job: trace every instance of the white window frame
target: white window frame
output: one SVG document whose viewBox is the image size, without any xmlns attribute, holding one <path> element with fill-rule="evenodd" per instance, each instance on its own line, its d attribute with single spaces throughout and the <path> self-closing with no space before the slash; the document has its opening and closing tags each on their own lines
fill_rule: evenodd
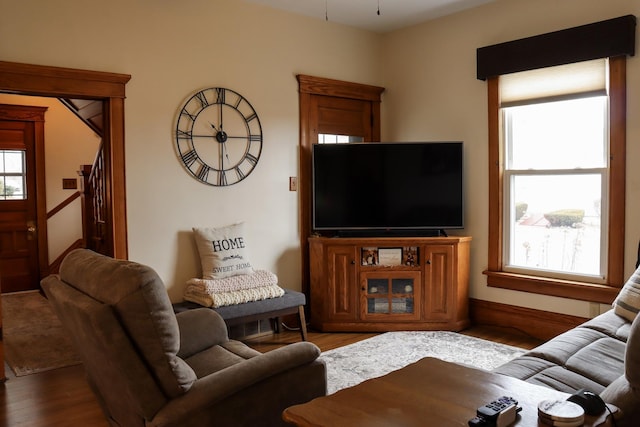
<svg viewBox="0 0 640 427">
<path fill-rule="evenodd" d="M 512 140 L 510 122 L 508 115 L 509 105 L 501 108 L 501 125 L 503 149 L 505 153 L 504 184 L 503 227 L 504 244 L 503 249 L 504 271 L 516 273 L 571 280 L 587 280 L 594 283 L 605 283 L 608 261 L 605 250 L 608 244 L 608 224 L 609 198 L 608 191 L 609 185 L 608 181 L 609 175 L 609 121 L 610 117 L 607 98 L 607 103 L 604 113 L 605 117 L 604 142 L 604 167 L 594 168 L 537 169 L 515 169 L 510 167 L 513 163 L 511 144 Z M 574 274 L 547 269 L 518 266 L 511 262 L 513 254 L 512 239 L 514 232 L 515 219 L 511 217 L 515 214 L 512 208 L 514 190 L 512 186 L 513 177 L 526 176 L 572 175 L 577 176 L 586 174 L 599 175 L 601 184 L 600 192 L 601 196 L 600 251 L 600 266 L 599 271 L 596 275 L 586 274 Z M 542 104 L 550 100 L 535 100 L 527 103 L 531 104 Z M 578 99 L 584 97 L 578 94 L 564 99 Z"/>
</svg>

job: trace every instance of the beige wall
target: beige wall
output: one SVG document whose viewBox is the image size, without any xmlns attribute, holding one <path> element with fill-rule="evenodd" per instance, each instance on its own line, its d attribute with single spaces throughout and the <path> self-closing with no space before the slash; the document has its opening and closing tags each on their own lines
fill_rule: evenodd
<svg viewBox="0 0 640 427">
<path fill-rule="evenodd" d="M 382 55 L 385 64 L 395 64 L 386 68 L 383 85 L 387 88 L 383 111 L 383 137 L 388 140 L 463 140 L 465 144 L 466 227 L 463 233 L 473 236 L 471 263 L 471 295 L 475 298 L 582 316 L 592 315 L 592 307 L 587 303 L 560 298 L 556 298 L 486 287 L 486 277 L 481 273 L 487 267 L 488 223 L 488 189 L 487 106 L 486 83 L 476 79 L 476 48 L 630 14 L 640 16 L 640 3 L 636 0 L 499 0 L 492 3 L 461 13 L 392 33 L 384 38 Z M 627 171 L 626 242 L 625 272 L 630 275 L 634 268 L 640 231 L 637 213 L 640 209 L 640 170 L 633 167 L 633 159 L 640 158 L 640 146 L 636 143 L 640 138 L 640 59 L 633 57 L 628 59 L 627 79 L 628 83 Z"/>
<path fill-rule="evenodd" d="M 165 281 L 173 300 L 180 300 L 186 280 L 201 273 L 191 232 L 192 226 L 220 226 L 239 221 L 247 222 L 251 257 L 254 266 L 275 271 L 284 286 L 300 289 L 300 262 L 297 194 L 288 190 L 289 177 L 298 175 L 298 98 L 296 74 L 300 73 L 378 85 L 382 75 L 378 65 L 380 36 L 317 19 L 306 18 L 235 0 L 118 0 L 106 2 L 31 0 L 27 2 L 0 0 L 0 56 L 1 60 L 131 74 L 126 101 L 126 163 L 129 258 L 153 266 Z M 173 138 L 176 116 L 181 105 L 197 90 L 216 86 L 233 89 L 244 95 L 258 112 L 263 128 L 264 141 L 261 159 L 252 174 L 240 183 L 226 188 L 214 188 L 195 181 L 183 168 L 177 158 Z"/>
<path fill-rule="evenodd" d="M 275 271 L 283 284 L 298 290 L 300 273 L 296 193 L 288 192 L 288 177 L 298 174 L 298 96 L 295 75 L 300 73 L 383 86 L 383 140 L 464 140 L 466 145 L 466 228 L 461 234 L 473 235 L 471 293 L 477 298 L 585 316 L 589 314 L 589 304 L 488 288 L 482 272 L 487 263 L 487 161 L 486 86 L 475 78 L 475 51 L 478 47 L 627 14 L 640 15 L 638 0 L 499 0 L 488 5 L 389 34 L 379 35 L 349 28 L 314 18 L 302 17 L 236 0 L 119 0 L 97 3 L 75 0 L 61 2 L 0 0 L 0 56 L 3 60 L 132 74 L 126 101 L 126 153 L 130 258 L 153 266 L 166 282 L 172 300 L 180 299 L 185 280 L 200 273 L 190 230 L 192 226 L 216 226 L 242 220 L 248 224 L 253 265 Z M 236 90 L 248 98 L 259 114 L 265 135 L 263 153 L 256 171 L 241 183 L 227 188 L 212 188 L 198 183 L 185 172 L 176 158 L 172 134 L 179 106 L 197 89 L 216 85 Z M 640 172 L 629 167 L 627 185 L 627 273 L 631 273 L 640 227 L 630 212 L 638 212 Z M 629 159 L 638 158 L 640 147 L 632 143 L 639 138 L 640 67 L 636 58 L 629 59 Z"/>
</svg>

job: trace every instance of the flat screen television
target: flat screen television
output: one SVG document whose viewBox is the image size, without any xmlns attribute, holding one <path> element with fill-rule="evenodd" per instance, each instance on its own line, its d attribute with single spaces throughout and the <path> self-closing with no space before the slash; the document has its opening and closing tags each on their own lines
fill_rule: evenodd
<svg viewBox="0 0 640 427">
<path fill-rule="evenodd" d="M 463 142 L 412 142 L 377 143 L 318 144 L 313 146 L 312 159 L 312 230 L 325 235 L 353 235 L 374 236 L 397 235 L 435 235 L 446 234 L 445 230 L 463 228 Z"/>
</svg>

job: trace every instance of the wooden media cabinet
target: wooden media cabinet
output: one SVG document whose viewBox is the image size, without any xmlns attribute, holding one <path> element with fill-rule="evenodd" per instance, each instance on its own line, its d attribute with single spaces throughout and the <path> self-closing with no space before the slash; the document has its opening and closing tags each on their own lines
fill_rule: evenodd
<svg viewBox="0 0 640 427">
<path fill-rule="evenodd" d="M 461 330 L 469 326 L 469 305 L 468 301 L 470 237 L 399 237 L 369 238 L 311 237 L 309 241 L 310 249 L 310 323 L 313 328 L 322 331 Z"/>
</svg>

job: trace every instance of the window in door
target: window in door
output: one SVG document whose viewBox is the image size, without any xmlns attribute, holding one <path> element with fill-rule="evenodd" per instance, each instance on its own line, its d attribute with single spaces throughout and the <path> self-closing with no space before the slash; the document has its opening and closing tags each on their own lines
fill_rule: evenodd
<svg viewBox="0 0 640 427">
<path fill-rule="evenodd" d="M 0 150 L 0 200 L 22 200 L 26 199 L 26 179 L 25 150 Z"/>
</svg>

